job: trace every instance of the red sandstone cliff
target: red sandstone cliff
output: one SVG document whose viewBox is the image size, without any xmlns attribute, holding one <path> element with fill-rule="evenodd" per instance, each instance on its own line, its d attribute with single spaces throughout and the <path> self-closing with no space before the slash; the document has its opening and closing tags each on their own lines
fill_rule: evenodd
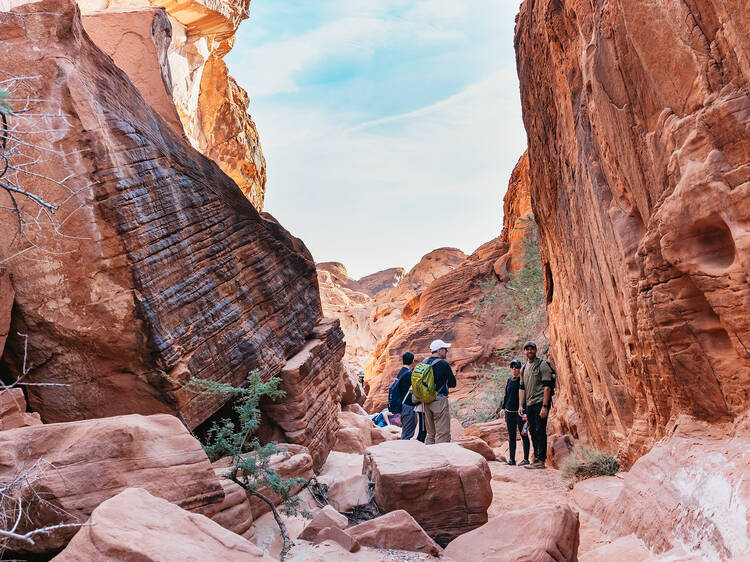
<svg viewBox="0 0 750 562">
<path fill-rule="evenodd" d="M 4 358 L 8 369 L 17 370 L 23 362 L 24 342 L 16 332 L 28 334 L 28 381 L 69 385 L 28 387 L 30 406 L 48 422 L 136 413 L 174 412 L 192 429 L 216 412 L 227 397 L 188 395 L 161 375 L 184 381 L 189 375 L 240 384 L 253 368 L 268 376 L 280 374 L 288 396 L 265 411 L 284 441 L 309 445 L 317 467 L 321 464 L 334 439 L 342 379 L 343 336 L 337 322 L 322 320 L 315 266 L 307 248 L 268 215 L 260 216 L 233 181 L 213 162 L 199 153 L 150 105 L 128 77 L 85 34 L 76 4 L 61 0 L 24 5 L 3 15 L 0 66 L 5 76 L 26 77 L 9 83 L 15 98 L 36 100 L 30 113 L 9 116 L 11 126 L 30 130 L 10 156 L 11 165 L 24 166 L 23 184 L 28 191 L 61 205 L 56 214 L 57 233 L 45 222 L 28 225 L 20 238 L 11 210 L 0 224 L 0 259 L 11 274 L 15 298 Z M 38 214 L 37 204 L 20 196 L 21 211 Z"/>
<path fill-rule="evenodd" d="M 677 416 L 686 413 L 707 421 L 726 420 L 746 410 L 750 377 L 750 289 L 748 285 L 750 157 L 750 39 L 750 4 L 720 0 L 691 0 L 683 2 L 644 2 L 637 0 L 582 1 L 526 0 L 520 9 L 515 42 L 531 168 L 531 197 L 539 228 L 546 278 L 551 340 L 560 376 L 559 406 L 570 410 L 564 425 L 582 437 L 601 446 L 618 449 L 627 461 L 648 450 Z"/>
</svg>

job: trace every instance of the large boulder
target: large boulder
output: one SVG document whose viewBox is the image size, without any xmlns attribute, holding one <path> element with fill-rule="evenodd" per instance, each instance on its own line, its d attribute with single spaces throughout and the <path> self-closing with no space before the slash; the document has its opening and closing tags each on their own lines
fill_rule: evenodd
<svg viewBox="0 0 750 562">
<path fill-rule="evenodd" d="M 272 561 L 259 548 L 244 538 L 229 531 L 205 516 L 189 512 L 163 499 L 153 496 L 143 489 L 129 488 L 100 504 L 92 513 L 86 525 L 81 527 L 65 549 L 53 559 L 57 562 L 90 562 L 96 560 L 112 562 L 163 562 L 181 560 Z"/>
<path fill-rule="evenodd" d="M 515 42 L 524 121 L 529 141 L 531 199 L 539 226 L 541 254 L 553 355 L 558 359 L 558 388 L 555 408 L 564 423 L 560 431 L 618 453 L 626 466 L 651 449 L 678 415 L 685 414 L 716 423 L 746 411 L 750 371 L 750 314 L 750 286 L 746 281 L 750 251 L 750 171 L 750 75 L 747 62 L 750 48 L 745 31 L 750 25 L 749 3 L 720 0 L 591 2 L 587 0 L 525 0 L 517 20 Z"/>
<path fill-rule="evenodd" d="M 58 237 L 51 228 L 38 234 L 50 243 L 37 248 L 14 235 L 17 225 L 11 220 L 0 221 L 0 241 L 15 245 L 0 247 L 0 256 L 14 280 L 14 330 L 28 334 L 28 381 L 68 385 L 28 387 L 29 404 L 47 423 L 134 413 L 173 413 L 193 429 L 208 421 L 229 399 L 228 395 L 198 395 L 185 391 L 180 384 L 193 375 L 241 386 L 250 371 L 257 370 L 264 379 L 281 375 L 287 396 L 269 415 L 285 434 L 282 440 L 309 446 L 315 462 L 319 464 L 333 444 L 341 388 L 343 336 L 335 323 L 323 322 L 315 266 L 308 249 L 268 215 L 260 215 L 235 184 L 215 163 L 198 152 L 156 112 L 130 79 L 85 33 L 77 6 L 69 0 L 45 0 L 40 3 L 22 5 L 4 13 L 0 68 L 5 76 L 27 77 L 18 86 L 34 103 L 23 124 L 36 132 L 23 142 L 33 143 L 26 189 L 61 207 L 56 216 L 67 217 Z M 3 359 L 10 370 L 17 371 L 25 352 L 21 338 L 9 338 Z M 18 202 L 23 212 L 36 215 L 37 205 L 26 197 Z M 36 114 L 60 115 L 44 123 L 33 121 Z M 154 14 L 152 23 L 165 22 Z"/>
<path fill-rule="evenodd" d="M 457 538 L 446 547 L 445 555 L 459 562 L 464 562 L 512 560 L 525 560 L 537 562 L 576 562 L 579 543 L 579 516 L 566 504 L 540 504 L 532 508 L 516 511 L 511 511 L 491 519 L 484 525 Z"/>
<path fill-rule="evenodd" d="M 200 444 L 176 417 L 160 414 L 151 416 L 132 415 L 19 428 L 0 432 L 0 481 L 9 481 L 20 471 L 36 465 L 40 469 L 31 475 L 35 482 L 24 489 L 23 497 L 28 517 L 21 520 L 18 530 L 22 533 L 36 528 L 63 523 L 83 523 L 100 503 L 130 487 L 140 487 L 185 509 L 200 514 L 211 515 L 217 511 L 224 497 L 224 492 Z M 35 538 L 35 544 L 11 543 L 11 550 L 22 553 L 49 553 L 61 549 L 76 532 L 76 528 L 61 528 Z"/>
<path fill-rule="evenodd" d="M 384 549 L 393 549 L 427 553 L 436 556 L 440 553 L 441 549 L 426 533 L 408 512 L 404 510 L 397 510 L 369 520 L 347 529 L 347 533 L 354 538 L 363 546 Z"/>
<path fill-rule="evenodd" d="M 481 454 L 486 460 L 491 461 L 496 460 L 496 456 L 492 448 L 483 440 L 477 437 L 467 435 L 452 439 L 452 441 L 464 448 Z"/>
<path fill-rule="evenodd" d="M 366 476 L 360 474 L 356 474 L 345 478 L 338 480 L 329 486 L 327 492 L 329 502 L 334 508 L 340 512 L 346 512 L 351 511 L 354 507 L 364 505 L 369 503 L 371 498 L 369 488 L 369 482 Z"/>
<path fill-rule="evenodd" d="M 368 448 L 365 455 L 363 471 L 375 485 L 374 496 L 377 505 L 384 513 L 401 509 L 408 512 L 435 541 L 443 546 L 458 536 L 482 525 L 488 521 L 487 511 L 493 498 L 490 483 L 491 475 L 487 461 L 479 454 L 452 443 L 446 443 L 427 446 L 416 440 L 400 441 L 387 442 Z"/>
</svg>

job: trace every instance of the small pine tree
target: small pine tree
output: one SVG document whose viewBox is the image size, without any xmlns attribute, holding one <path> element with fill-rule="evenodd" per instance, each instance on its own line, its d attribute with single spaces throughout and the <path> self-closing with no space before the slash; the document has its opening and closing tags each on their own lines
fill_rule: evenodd
<svg viewBox="0 0 750 562">
<path fill-rule="evenodd" d="M 12 106 L 10 102 L 11 94 L 7 89 L 0 87 L 0 114 L 4 115 L 8 115 L 13 114 Z"/>
<path fill-rule="evenodd" d="M 283 397 L 284 392 L 278 388 L 280 380 L 277 376 L 264 383 L 257 371 L 252 371 L 247 378 L 243 387 L 193 377 L 182 387 L 186 390 L 197 394 L 228 395 L 233 401 L 235 419 L 224 418 L 213 423 L 207 434 L 203 448 L 212 461 L 227 457 L 232 458 L 232 464 L 223 476 L 242 487 L 249 496 L 255 496 L 268 504 L 281 532 L 283 546 L 280 557 L 283 562 L 292 545 L 286 527 L 273 500 L 260 491 L 269 488 L 281 498 L 284 513 L 291 516 L 299 514 L 299 499 L 291 496 L 294 488 L 308 484 L 304 478 L 283 479 L 270 464 L 271 456 L 282 451 L 275 443 L 261 444 L 255 434 L 261 422 L 260 400 L 264 397 L 275 399 Z"/>
</svg>

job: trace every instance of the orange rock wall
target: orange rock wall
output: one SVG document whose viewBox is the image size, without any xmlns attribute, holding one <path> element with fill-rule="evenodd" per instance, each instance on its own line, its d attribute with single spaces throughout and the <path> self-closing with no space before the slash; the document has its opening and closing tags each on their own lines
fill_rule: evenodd
<svg viewBox="0 0 750 562">
<path fill-rule="evenodd" d="M 59 235 L 48 228 L 28 229 L 26 239 L 16 237 L 16 224 L 9 219 L 0 223 L 0 257 L 10 274 L 15 292 L 11 328 L 4 355 L 5 366 L 17 373 L 23 358 L 23 341 L 15 332 L 29 334 L 28 381 L 68 385 L 28 387 L 30 407 L 49 422 L 137 413 L 173 412 L 192 429 L 211 417 L 228 397 L 189 395 L 162 375 L 181 382 L 191 375 L 240 385 L 250 370 L 294 380 L 294 389 L 308 389 L 304 411 L 300 403 L 274 417 L 290 441 L 310 446 L 315 459 L 324 458 L 336 431 L 343 372 L 341 332 L 335 321 L 323 322 L 314 263 L 304 244 L 267 215 L 261 216 L 217 165 L 194 149 L 153 110 L 126 75 L 85 35 L 76 5 L 66 0 L 47 0 L 17 8 L 3 17 L 0 69 L 9 76 L 24 76 L 31 67 L 39 77 L 24 80 L 19 90 L 36 101 L 32 113 L 11 117 L 11 124 L 35 123 L 34 113 L 53 115 L 23 140 L 38 145 L 38 161 L 29 167 L 28 190 L 61 205 Z M 25 211 L 37 212 L 33 202 L 19 200 Z M 45 175 L 65 182 L 42 182 Z"/>
<path fill-rule="evenodd" d="M 520 9 L 515 40 L 525 126 L 528 132 L 532 204 L 540 229 L 542 257 L 545 265 L 551 340 L 559 372 L 559 415 L 569 430 L 601 446 L 619 450 L 625 460 L 633 460 L 663 435 L 668 422 L 684 412 L 710 422 L 729 418 L 747 409 L 750 378 L 750 287 L 747 282 L 750 259 L 750 133 L 750 38 L 750 3 L 719 0 L 647 2 L 631 0 L 582 1 L 526 0 Z"/>
<path fill-rule="evenodd" d="M 161 6 L 168 14 L 171 26 L 166 62 L 171 76 L 171 95 L 184 131 L 194 147 L 217 162 L 223 171 L 231 177 L 258 210 L 263 208 L 266 178 L 265 162 L 255 124 L 248 113 L 249 96 L 228 74 L 223 58 L 231 49 L 238 26 L 248 16 L 250 0 L 234 0 L 227 2 L 215 0 L 77 0 L 82 12 L 92 19 L 100 18 L 97 23 L 86 27 L 97 45 L 114 58 L 116 63 L 128 74 L 144 95 L 151 103 L 160 89 L 153 80 L 143 80 L 143 75 L 155 70 L 149 59 L 130 56 L 144 35 L 138 22 L 138 12 Z M 124 12 L 132 14 L 132 20 L 122 18 L 116 23 L 105 15 Z M 107 22 L 107 30 L 100 22 Z M 161 106 L 154 107 L 161 112 Z"/>
</svg>

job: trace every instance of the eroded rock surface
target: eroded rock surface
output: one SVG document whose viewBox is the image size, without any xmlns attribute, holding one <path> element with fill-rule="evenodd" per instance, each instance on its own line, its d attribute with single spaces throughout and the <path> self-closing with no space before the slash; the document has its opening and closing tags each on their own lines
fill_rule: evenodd
<svg viewBox="0 0 750 562">
<path fill-rule="evenodd" d="M 62 523 L 84 523 L 100 503 L 131 487 L 139 487 L 182 508 L 199 514 L 210 515 L 217 510 L 224 496 L 220 483 L 199 443 L 174 416 L 161 414 L 150 416 L 134 415 L 43 425 L 0 431 L 0 480 L 6 482 L 22 471 L 36 467 L 30 478 L 37 481 L 25 493 L 27 519 L 22 519 L 17 531 L 24 533 L 31 529 Z M 17 552 L 52 553 L 63 547 L 76 532 L 77 528 L 61 528 L 35 538 L 35 545 L 11 543 L 10 549 Z M 45 504 L 35 500 L 31 489 L 44 498 Z"/>
<path fill-rule="evenodd" d="M 244 538 L 226 529 L 202 515 L 188 512 L 178 506 L 138 488 L 129 488 L 99 505 L 92 513 L 87 526 L 81 527 L 65 549 L 52 560 L 59 562 L 89 562 L 95 560 L 104 560 L 114 562 L 128 562 L 136 560 L 143 562 L 161 562 L 167 560 L 195 560 L 218 559 L 230 561 L 272 561 L 260 549 Z"/>
<path fill-rule="evenodd" d="M 531 169 L 531 197 L 539 227 L 546 280 L 550 335 L 559 371 L 559 408 L 571 411 L 563 429 L 598 445 L 619 448 L 622 458 L 630 463 L 663 436 L 668 423 L 683 412 L 714 423 L 746 410 L 750 367 L 750 288 L 747 283 L 749 247 L 750 119 L 750 44 L 744 31 L 750 24 L 749 3 L 708 0 L 653 2 L 622 0 L 595 4 L 585 1 L 527 0 L 520 9 L 515 40 Z"/>
<path fill-rule="evenodd" d="M 264 378 L 281 374 L 288 397 L 267 410 L 286 441 L 309 446 L 317 464 L 332 447 L 341 389 L 343 342 L 336 323 L 322 321 L 315 267 L 308 250 L 268 215 L 260 215 L 218 166 L 195 150 L 155 112 L 121 69 L 87 38 L 74 3 L 49 0 L 3 14 L 3 41 L 0 45 L 0 68 L 12 76 L 24 76 L 31 67 L 39 77 L 26 79 L 18 88 L 37 102 L 34 112 L 65 115 L 45 123 L 56 135 L 40 132 L 28 137 L 46 155 L 28 169 L 64 181 L 74 195 L 57 184 L 30 177 L 27 188 L 50 201 L 68 201 L 57 213 L 66 218 L 61 239 L 51 238 L 54 251 L 44 253 L 18 245 L 2 248 L 3 258 L 25 249 L 24 257 L 7 260 L 16 295 L 13 318 L 16 331 L 29 334 L 29 381 L 69 385 L 29 387 L 29 406 L 49 422 L 132 413 L 175 412 L 193 429 L 211 417 L 227 400 L 227 396 L 195 396 L 179 387 L 191 375 L 240 385 L 251 370 L 258 370 Z M 8 365 L 21 365 L 24 340 L 10 336 L 5 353 Z M 13 240 L 16 225 L 6 220 L 0 226 L 0 240 Z M 23 199 L 24 210 L 37 213 L 33 203 Z"/>
<path fill-rule="evenodd" d="M 745 414 L 733 424 L 711 425 L 686 416 L 681 416 L 667 438 L 638 460 L 622 478 L 600 478 L 576 484 L 573 496 L 581 508 L 600 522 L 602 532 L 614 538 L 634 534 L 655 554 L 663 554 L 675 548 L 684 549 L 688 554 L 711 560 L 728 560 L 750 552 L 750 534 L 747 527 L 750 498 L 750 418 Z"/>
</svg>

